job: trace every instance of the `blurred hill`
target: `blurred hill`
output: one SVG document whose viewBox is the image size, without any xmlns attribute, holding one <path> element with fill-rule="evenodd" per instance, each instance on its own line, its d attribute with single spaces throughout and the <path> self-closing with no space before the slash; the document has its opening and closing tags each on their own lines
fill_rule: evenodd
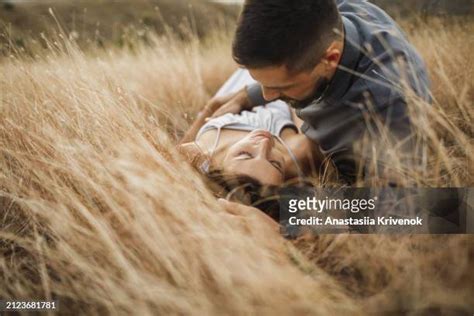
<svg viewBox="0 0 474 316">
<path fill-rule="evenodd" d="M 465 15 L 474 14 L 474 0 L 369 0 L 393 14 L 400 15 L 411 15 L 415 14 L 422 15 Z"/>
<path fill-rule="evenodd" d="M 162 34 L 170 31 L 179 36 L 186 37 L 191 32 L 201 37 L 213 30 L 233 29 L 240 7 L 236 2 L 232 5 L 220 3 L 216 1 L 196 0 L 78 0 L 71 1 L 63 0 L 43 0 L 39 1 L 23 0 L 0 0 L 0 56 L 12 54 L 12 48 L 28 53 L 32 51 L 38 52 L 37 47 L 31 48 L 32 43 L 46 48 L 45 38 L 58 33 L 58 25 L 51 13 L 50 8 L 68 37 L 75 40 L 81 47 L 132 46 L 137 40 L 146 42 L 151 34 Z M 371 0 L 396 17 L 465 15 L 474 13 L 474 0 Z"/>
<path fill-rule="evenodd" d="M 68 37 L 75 39 L 82 47 L 91 44 L 102 46 L 111 44 L 121 46 L 130 44 L 136 39 L 147 40 L 147 34 L 156 33 L 161 34 L 166 31 L 171 31 L 179 36 L 184 36 L 191 31 L 199 36 L 203 36 L 211 30 L 228 26 L 232 27 L 238 14 L 238 7 L 205 1 L 195 0 L 143 0 L 125 1 L 103 0 L 80 0 L 70 1 L 60 0 L 24 1 L 0 0 L 0 54 L 8 52 L 12 45 L 22 48 L 27 49 L 26 44 L 31 39 L 35 39 L 41 44 L 43 35 L 47 36 L 58 32 L 58 26 L 50 12 L 51 8 Z"/>
</svg>

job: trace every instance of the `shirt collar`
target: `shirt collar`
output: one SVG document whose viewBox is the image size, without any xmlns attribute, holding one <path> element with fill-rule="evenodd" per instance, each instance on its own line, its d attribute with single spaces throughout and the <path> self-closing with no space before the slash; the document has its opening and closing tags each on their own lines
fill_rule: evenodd
<svg viewBox="0 0 474 316">
<path fill-rule="evenodd" d="M 321 95 L 314 101 L 317 103 L 323 100 L 336 100 L 342 97 L 349 88 L 350 87 L 351 79 L 354 74 L 350 72 L 355 70 L 359 59 L 361 46 L 360 43 L 360 38 L 354 23 L 342 15 L 342 21 L 344 29 L 344 46 L 342 56 L 337 69 L 333 77 L 328 84 L 321 88 Z"/>
</svg>

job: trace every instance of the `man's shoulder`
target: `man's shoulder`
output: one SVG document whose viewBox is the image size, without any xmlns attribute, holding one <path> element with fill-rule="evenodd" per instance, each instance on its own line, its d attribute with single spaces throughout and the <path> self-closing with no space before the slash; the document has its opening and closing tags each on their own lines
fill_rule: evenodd
<svg viewBox="0 0 474 316">
<path fill-rule="evenodd" d="M 357 30 L 358 38 L 357 46 L 361 56 L 355 69 L 356 73 L 353 87 L 354 91 L 368 91 L 378 102 L 387 102 L 394 99 L 399 99 L 404 95 L 402 91 L 405 83 L 410 87 L 414 89 L 417 94 L 425 98 L 429 91 L 429 82 L 426 67 L 420 55 L 414 46 L 410 44 L 406 36 L 393 19 L 379 7 L 365 0 L 337 0 L 338 7 L 343 18 L 348 20 Z"/>
<path fill-rule="evenodd" d="M 338 8 L 342 17 L 349 20 L 355 27 L 359 33 L 361 49 L 364 49 L 376 54 L 383 51 L 390 50 L 397 52 L 405 52 L 410 54 L 414 52 L 409 43 L 405 34 L 393 18 L 389 15 L 381 8 L 370 2 L 365 0 L 340 0 L 338 3 Z"/>
<path fill-rule="evenodd" d="M 393 21 L 389 15 L 381 8 L 367 0 L 336 0 L 337 5 L 339 11 L 341 15 L 354 15 L 358 16 L 363 19 L 377 20 L 384 23 L 392 23 Z"/>
<path fill-rule="evenodd" d="M 408 70 L 412 67 L 407 65 L 405 58 L 402 54 L 399 59 L 395 58 L 391 58 L 387 61 L 384 59 L 376 63 L 372 63 L 369 67 L 359 74 L 355 76 L 354 82 L 349 90 L 345 95 L 342 101 L 348 104 L 363 104 L 366 106 L 372 104 L 374 108 L 381 109 L 394 104 L 406 103 L 407 99 L 408 90 L 412 90 L 417 95 L 426 101 L 430 101 L 430 96 L 429 81 L 426 75 L 421 73 L 414 74 Z"/>
<path fill-rule="evenodd" d="M 378 57 L 363 73 L 364 80 L 362 80 L 363 85 L 377 101 L 378 104 L 397 102 L 405 99 L 407 94 L 413 93 L 426 101 L 430 102 L 430 80 L 425 66 L 422 59 L 404 52 L 388 52 Z"/>
</svg>

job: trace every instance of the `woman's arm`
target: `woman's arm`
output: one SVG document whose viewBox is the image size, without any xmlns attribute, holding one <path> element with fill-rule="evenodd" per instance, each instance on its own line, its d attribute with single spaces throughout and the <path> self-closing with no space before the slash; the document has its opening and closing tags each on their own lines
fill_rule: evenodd
<svg viewBox="0 0 474 316">
<path fill-rule="evenodd" d="M 300 134 L 301 132 L 301 126 L 302 126 L 304 122 L 296 115 L 296 113 L 295 109 L 290 107 L 291 115 L 292 120 L 296 126 L 299 132 Z"/>
</svg>

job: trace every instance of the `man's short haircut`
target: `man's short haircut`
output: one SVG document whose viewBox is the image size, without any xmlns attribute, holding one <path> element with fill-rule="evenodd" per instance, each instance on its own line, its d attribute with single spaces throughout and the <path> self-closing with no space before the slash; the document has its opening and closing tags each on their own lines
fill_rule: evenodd
<svg viewBox="0 0 474 316">
<path fill-rule="evenodd" d="M 233 58 L 239 64 L 247 68 L 260 68 L 270 66 L 286 65 L 289 71 L 299 71 L 308 70 L 317 65 L 330 43 L 341 35 L 334 31 L 340 29 L 341 19 L 335 0 L 246 0 L 238 22 L 233 44 Z"/>
</svg>

